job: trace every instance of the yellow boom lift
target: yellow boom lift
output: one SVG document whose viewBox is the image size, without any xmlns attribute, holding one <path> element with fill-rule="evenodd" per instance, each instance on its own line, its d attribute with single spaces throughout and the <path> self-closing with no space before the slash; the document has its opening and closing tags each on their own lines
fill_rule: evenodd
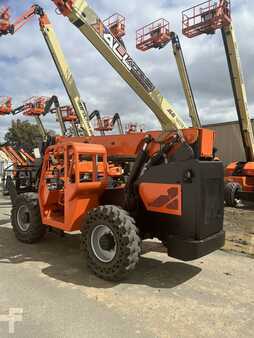
<svg viewBox="0 0 254 338">
<path fill-rule="evenodd" d="M 93 130 L 91 125 L 89 119 L 88 113 L 85 105 L 82 100 L 69 66 L 67 62 L 58 39 L 54 30 L 53 26 L 49 20 L 49 18 L 41 7 L 37 5 L 32 5 L 27 11 L 20 16 L 17 20 L 3 31 L 0 30 L 0 35 L 6 35 L 6 29 L 9 33 L 14 34 L 36 15 L 38 15 L 40 28 L 46 42 L 51 55 L 53 59 L 61 79 L 63 83 L 72 105 L 79 120 L 81 128 L 86 136 L 93 136 Z M 60 111 L 58 111 L 58 119 L 60 115 Z"/>
<path fill-rule="evenodd" d="M 158 119 L 161 125 L 163 130 L 178 130 L 186 128 L 186 124 L 176 112 L 173 107 L 160 93 L 128 53 L 122 42 L 117 37 L 113 35 L 111 31 L 97 15 L 85 0 L 69 0 L 65 1 L 61 0 L 52 0 L 63 15 L 68 17 L 71 23 L 77 27 L 80 31 L 94 46 L 119 74 L 128 84 L 152 111 Z"/>
<path fill-rule="evenodd" d="M 230 76 L 239 124 L 246 156 L 246 162 L 235 162 L 229 165 L 226 170 L 225 184 L 225 201 L 230 206 L 236 206 L 240 199 L 247 200 L 254 200 L 254 138 L 248 106 L 246 90 L 241 64 L 239 51 L 237 43 L 231 16 L 231 4 L 229 0 L 221 0 L 217 2 L 209 0 L 182 12 L 183 34 L 190 38 L 203 34 L 215 34 L 216 30 L 221 29 Z"/>
<path fill-rule="evenodd" d="M 192 122 L 192 126 L 196 128 L 201 128 L 201 124 L 198 113 L 189 77 L 185 61 L 180 42 L 178 35 L 174 32 L 170 30 L 170 25 L 168 21 L 164 19 L 159 19 L 137 30 L 136 35 L 136 48 L 144 52 L 154 48 L 157 49 L 163 49 L 171 40 L 173 51 L 184 91 L 188 107 L 190 117 Z"/>
</svg>

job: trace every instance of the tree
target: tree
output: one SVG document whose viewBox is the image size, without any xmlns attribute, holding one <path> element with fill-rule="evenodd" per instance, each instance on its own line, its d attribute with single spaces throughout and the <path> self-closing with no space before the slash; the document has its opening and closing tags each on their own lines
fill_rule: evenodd
<svg viewBox="0 0 254 338">
<path fill-rule="evenodd" d="M 8 130 L 4 138 L 6 142 L 7 143 L 17 149 L 22 148 L 24 148 L 26 151 L 31 153 L 33 149 L 39 145 L 42 140 L 42 137 L 39 130 L 38 126 L 27 121 L 22 121 L 18 119 L 17 121 L 12 120 L 12 124 L 11 126 Z"/>
</svg>

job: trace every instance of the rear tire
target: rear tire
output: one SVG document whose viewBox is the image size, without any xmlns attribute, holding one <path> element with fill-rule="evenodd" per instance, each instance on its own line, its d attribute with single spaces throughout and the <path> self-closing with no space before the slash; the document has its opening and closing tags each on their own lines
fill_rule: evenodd
<svg viewBox="0 0 254 338">
<path fill-rule="evenodd" d="M 90 211 L 81 230 L 82 234 L 82 242 L 87 257 L 88 267 L 99 277 L 106 280 L 114 281 L 118 281 L 125 277 L 129 272 L 135 268 L 138 262 L 141 251 L 141 241 L 138 235 L 138 230 L 133 219 L 126 211 L 114 206 L 101 206 Z"/>
<path fill-rule="evenodd" d="M 240 200 L 237 197 L 237 193 L 242 190 L 240 184 L 232 182 L 230 182 L 225 185 L 224 196 L 225 201 L 227 206 L 231 207 L 235 207 L 239 204 Z"/>
<path fill-rule="evenodd" d="M 30 244 L 38 242 L 45 236 L 46 230 L 46 226 L 42 224 L 39 206 L 38 203 L 38 195 L 35 193 L 25 193 L 18 196 L 15 201 L 12 209 L 11 218 L 12 227 L 16 237 L 21 242 Z"/>
</svg>

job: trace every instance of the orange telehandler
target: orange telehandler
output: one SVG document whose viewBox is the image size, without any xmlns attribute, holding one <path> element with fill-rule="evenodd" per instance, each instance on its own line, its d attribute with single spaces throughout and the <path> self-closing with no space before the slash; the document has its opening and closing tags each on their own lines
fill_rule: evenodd
<svg viewBox="0 0 254 338">
<path fill-rule="evenodd" d="M 12 225 L 16 236 L 21 242 L 34 243 L 43 238 L 48 228 L 53 228 L 69 232 L 80 230 L 83 247 L 86 253 L 88 265 L 96 275 L 107 280 L 119 280 L 135 268 L 139 260 L 141 249 L 141 239 L 158 237 L 168 249 L 168 255 L 183 260 L 194 260 L 222 247 L 224 243 L 223 218 L 224 203 L 223 198 L 224 183 L 222 162 L 213 160 L 214 131 L 196 128 L 186 128 L 184 123 L 167 100 L 159 92 L 126 51 L 123 45 L 111 32 L 88 5 L 86 1 L 80 0 L 55 1 L 58 10 L 69 19 L 93 44 L 156 115 L 161 123 L 163 131 L 155 131 L 109 136 L 57 137 L 46 144 L 42 150 L 43 158 L 35 186 L 31 186 L 31 193 L 20 194 L 18 187 L 14 187 L 10 179 L 8 184 L 13 203 L 12 214 Z"/>
</svg>

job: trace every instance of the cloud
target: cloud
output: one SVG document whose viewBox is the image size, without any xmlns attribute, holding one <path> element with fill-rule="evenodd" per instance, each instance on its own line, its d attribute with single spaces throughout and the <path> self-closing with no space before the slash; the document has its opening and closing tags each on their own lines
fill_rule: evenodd
<svg viewBox="0 0 254 338">
<path fill-rule="evenodd" d="M 163 17 L 170 21 L 171 28 L 179 34 L 202 123 L 215 123 L 233 120 L 237 119 L 222 40 L 219 32 L 213 36 L 202 36 L 192 39 L 187 39 L 181 35 L 181 11 L 193 5 L 193 0 L 184 0 L 180 1 L 172 0 L 130 0 L 126 2 L 118 0 L 107 1 L 103 0 L 88 1 L 103 19 L 118 11 L 127 18 L 127 34 L 124 40 L 130 53 L 152 81 L 170 101 L 184 120 L 190 123 L 186 104 L 171 46 L 167 46 L 162 50 L 143 53 L 135 50 L 135 30 L 140 27 L 156 19 Z M 159 128 L 159 124 L 153 114 L 94 48 L 67 19 L 56 14 L 54 4 L 50 1 L 36 1 L 45 8 L 53 24 L 82 96 L 90 112 L 97 108 L 103 115 L 111 115 L 117 112 L 121 115 L 123 122 L 134 121 L 145 125 L 146 129 Z M 68 103 L 68 99 L 53 62 L 39 29 L 38 20 L 34 18 L 14 36 L 3 37 L 0 41 L 0 96 L 12 96 L 15 106 L 20 105 L 26 99 L 35 95 L 51 96 L 56 93 L 63 104 Z M 254 77 L 252 70 L 254 47 L 250 42 L 248 38 L 254 30 L 254 23 L 252 19 L 252 14 L 254 10 L 254 2 L 244 0 L 233 7 L 233 18 L 240 50 L 249 99 L 250 111 L 254 110 L 254 99 L 252 93 L 254 86 Z M 0 3 L 8 3 L 13 11 L 13 17 L 18 16 L 31 5 L 34 1 L 9 1 L 5 0 Z M 0 137 L 3 136 L 11 122 L 11 117 L 1 118 Z M 46 126 L 51 129 L 58 128 L 52 117 L 44 118 Z"/>
</svg>

